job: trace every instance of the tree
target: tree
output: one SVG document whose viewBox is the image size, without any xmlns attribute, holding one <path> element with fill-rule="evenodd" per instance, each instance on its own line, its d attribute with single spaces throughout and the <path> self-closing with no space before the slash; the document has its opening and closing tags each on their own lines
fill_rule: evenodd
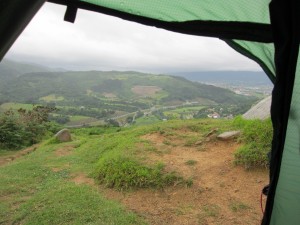
<svg viewBox="0 0 300 225">
<path fill-rule="evenodd" d="M 45 107 L 41 106 L 37 106 L 30 110 L 20 109 L 17 111 L 9 110 L 4 113 L 0 116 L 0 146 L 4 148 L 13 149 L 17 149 L 26 146 L 31 145 L 40 141 L 47 131 L 48 116 L 50 112 L 54 111 L 54 108 Z"/>
</svg>

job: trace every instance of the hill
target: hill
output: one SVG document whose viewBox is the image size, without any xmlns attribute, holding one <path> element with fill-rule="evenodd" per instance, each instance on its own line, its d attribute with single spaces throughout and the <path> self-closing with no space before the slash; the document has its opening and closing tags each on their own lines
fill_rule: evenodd
<svg viewBox="0 0 300 225">
<path fill-rule="evenodd" d="M 13 78 L 22 75 L 26 73 L 41 72 L 50 71 L 52 70 L 48 68 L 43 66 L 30 64 L 12 61 L 13 60 L 3 59 L 0 64 L 0 77 L 1 79 L 6 78 Z"/>
<path fill-rule="evenodd" d="M 25 65 L 14 62 L 9 62 L 5 61 L 3 68 L 7 69 L 2 71 L 2 77 L 10 77 L 10 79 L 3 79 L 0 86 L 0 103 L 14 102 L 31 104 L 56 105 L 60 110 L 59 115 L 84 116 L 91 118 L 113 118 L 123 114 L 136 112 L 146 110 L 150 113 L 166 107 L 181 107 L 187 105 L 193 105 L 209 107 L 218 105 L 222 108 L 239 108 L 246 111 L 258 99 L 255 97 L 240 95 L 226 89 L 187 80 L 181 77 L 162 75 L 148 74 L 131 71 L 83 71 L 49 72 L 50 71 L 36 72 L 42 68 L 31 66 L 21 70 Z M 236 114 L 234 111 L 228 113 Z"/>
<path fill-rule="evenodd" d="M 232 120 L 214 120 L 200 120 L 161 122 L 147 127 L 115 128 L 104 127 L 77 129 L 72 130 L 73 141 L 66 143 L 58 143 L 53 139 L 46 140 L 38 146 L 34 146 L 18 153 L 0 152 L 0 224 L 7 224 L 172 224 L 176 225 L 189 224 L 259 224 L 262 215 L 258 200 L 261 189 L 268 180 L 268 174 L 266 169 L 247 170 L 243 167 L 234 165 L 234 154 L 244 143 L 243 138 L 223 142 L 217 139 L 216 135 L 227 130 L 236 128 Z"/>
</svg>

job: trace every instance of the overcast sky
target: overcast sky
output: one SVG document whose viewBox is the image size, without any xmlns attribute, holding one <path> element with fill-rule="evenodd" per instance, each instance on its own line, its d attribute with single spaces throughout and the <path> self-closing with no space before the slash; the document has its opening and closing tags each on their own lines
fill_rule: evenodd
<svg viewBox="0 0 300 225">
<path fill-rule="evenodd" d="M 52 67 L 60 67 L 75 70 L 88 70 L 92 69 L 103 70 L 134 70 L 158 73 L 190 71 L 217 70 L 238 70 L 257 71 L 262 69 L 255 63 L 231 49 L 223 42 L 214 38 L 208 38 L 179 34 L 152 27 L 146 26 L 93 12 L 79 10 L 74 24 L 63 21 L 65 11 L 65 7 L 49 3 L 46 3 L 38 13 L 15 43 L 6 56 L 7 58 L 25 62 L 32 62 Z"/>
</svg>

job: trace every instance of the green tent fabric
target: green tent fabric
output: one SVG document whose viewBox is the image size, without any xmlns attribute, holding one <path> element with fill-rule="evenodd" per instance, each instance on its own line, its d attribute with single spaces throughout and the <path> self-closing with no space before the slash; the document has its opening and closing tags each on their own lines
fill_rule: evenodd
<svg viewBox="0 0 300 225">
<path fill-rule="evenodd" d="M 296 0 L 255 0 L 251 1 L 241 0 L 189 0 L 183 1 L 175 0 L 49 0 L 49 2 L 68 6 L 65 16 L 65 21 L 75 22 L 77 9 L 83 9 L 118 17 L 126 20 L 133 21 L 143 24 L 186 34 L 220 38 L 237 51 L 258 63 L 274 83 L 274 89 L 272 95 L 271 115 L 274 129 L 270 166 L 270 185 L 266 207 L 262 224 L 298 224 L 300 220 L 300 113 L 300 71 L 298 58 L 300 34 L 300 2 Z M 0 58 L 1 60 L 15 40 L 44 2 L 46 0 L 14 0 L 8 1 L 0 0 Z"/>
</svg>

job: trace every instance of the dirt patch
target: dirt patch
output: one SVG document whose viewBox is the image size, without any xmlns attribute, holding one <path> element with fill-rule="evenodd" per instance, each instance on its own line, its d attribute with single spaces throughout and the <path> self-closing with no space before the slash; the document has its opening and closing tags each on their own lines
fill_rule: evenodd
<svg viewBox="0 0 300 225">
<path fill-rule="evenodd" d="M 214 140 L 206 143 L 200 147 L 195 145 L 186 146 L 177 141 L 176 146 L 168 143 L 177 140 L 176 135 L 166 137 L 158 133 L 154 133 L 143 136 L 143 139 L 150 141 L 157 151 L 150 151 L 144 157 L 145 163 L 151 163 L 159 161 L 165 163 L 165 171 L 176 171 L 181 175 L 187 179 L 191 178 L 194 181 L 192 187 L 183 187 L 177 186 L 165 188 L 164 190 L 140 190 L 122 193 L 109 189 L 103 190 L 105 196 L 119 201 L 131 210 L 144 217 L 152 225 L 170 224 L 174 225 L 195 224 L 222 224 L 226 225 L 239 224 L 260 224 L 262 217 L 260 206 L 260 195 L 262 187 L 268 182 L 268 172 L 265 170 L 248 171 L 241 167 L 234 166 L 233 161 L 233 153 L 240 145 L 234 141 L 224 142 Z"/>
<path fill-rule="evenodd" d="M 72 154 L 72 152 L 74 148 L 74 146 L 65 146 L 61 148 L 59 148 L 55 151 L 55 155 L 59 157 L 66 156 Z"/>
<path fill-rule="evenodd" d="M 142 96 L 150 96 L 150 97 L 154 96 L 157 92 L 161 91 L 161 88 L 156 86 L 133 86 L 135 87 L 131 88 L 131 91 L 136 94 Z"/>
<path fill-rule="evenodd" d="M 59 167 L 51 167 L 51 170 L 56 173 L 59 172 L 64 171 L 62 170 L 66 170 L 70 168 L 70 163 L 67 163 Z"/>
<path fill-rule="evenodd" d="M 87 175 L 83 173 L 78 173 L 80 174 L 76 174 L 71 180 L 72 181 L 76 184 L 79 185 L 81 184 L 85 184 L 94 186 L 95 184 L 95 180 L 91 178 L 87 177 Z"/>
<path fill-rule="evenodd" d="M 29 154 L 37 149 L 39 145 L 33 145 L 33 146 L 26 148 L 22 150 L 16 151 L 12 154 L 7 155 L 9 156 L 4 156 L 0 157 L 0 166 L 2 166 L 19 158 L 28 154 Z"/>
</svg>

